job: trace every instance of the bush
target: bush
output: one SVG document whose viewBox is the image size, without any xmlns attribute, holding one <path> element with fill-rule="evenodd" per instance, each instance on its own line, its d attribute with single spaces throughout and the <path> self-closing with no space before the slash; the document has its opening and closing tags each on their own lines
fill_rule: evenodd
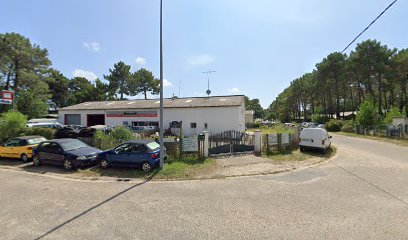
<svg viewBox="0 0 408 240">
<path fill-rule="evenodd" d="M 397 107 L 392 107 L 388 113 L 387 114 L 384 120 L 384 123 L 387 124 L 392 124 L 392 121 L 394 117 L 404 117 L 404 116 L 399 110 Z"/>
<path fill-rule="evenodd" d="M 328 119 L 325 115 L 317 114 L 313 114 L 311 118 L 312 122 L 322 124 L 326 123 L 328 120 Z"/>
<path fill-rule="evenodd" d="M 27 120 L 26 116 L 25 116 L 21 113 L 20 112 L 11 110 L 6 113 L 2 114 L 0 118 L 0 141 L 3 142 L 9 139 L 17 136 L 23 132 L 26 128 Z"/>
<path fill-rule="evenodd" d="M 113 138 L 117 140 L 124 141 L 131 140 L 133 137 L 133 132 L 127 128 L 123 126 L 118 126 L 113 129 L 110 134 Z"/>
<path fill-rule="evenodd" d="M 354 129 L 353 125 L 349 124 L 345 124 L 341 129 L 342 132 L 353 133 L 354 133 Z"/>
<path fill-rule="evenodd" d="M 55 137 L 56 130 L 51 128 L 41 128 L 33 127 L 31 128 L 26 128 L 23 134 L 28 136 L 29 135 L 38 135 L 43 137 L 47 139 L 54 139 Z"/>
<path fill-rule="evenodd" d="M 343 123 L 341 121 L 333 119 L 332 119 L 328 122 L 327 122 L 325 126 L 327 131 L 336 132 L 341 131 L 342 127 L 343 127 Z"/>
<path fill-rule="evenodd" d="M 133 133 L 129 129 L 122 126 L 120 126 L 115 128 L 109 133 L 103 133 L 105 132 L 99 130 L 94 134 L 93 139 L 93 146 L 100 149 L 104 150 L 113 148 L 125 141 L 130 140 L 133 138 Z"/>
<path fill-rule="evenodd" d="M 365 128 L 373 128 L 377 125 L 378 125 L 381 119 L 380 115 L 377 112 L 374 105 L 373 101 L 371 99 L 367 99 L 369 100 L 364 101 L 360 106 L 356 116 L 356 120 L 358 124 Z"/>
</svg>

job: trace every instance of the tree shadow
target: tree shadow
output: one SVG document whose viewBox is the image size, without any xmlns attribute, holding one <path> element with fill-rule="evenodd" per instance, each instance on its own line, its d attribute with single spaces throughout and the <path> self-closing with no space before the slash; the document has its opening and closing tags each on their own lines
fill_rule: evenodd
<svg viewBox="0 0 408 240">
<path fill-rule="evenodd" d="M 0 166 L 24 166 L 29 164 L 31 163 L 22 162 L 22 160 L 14 158 L 0 158 Z"/>
</svg>

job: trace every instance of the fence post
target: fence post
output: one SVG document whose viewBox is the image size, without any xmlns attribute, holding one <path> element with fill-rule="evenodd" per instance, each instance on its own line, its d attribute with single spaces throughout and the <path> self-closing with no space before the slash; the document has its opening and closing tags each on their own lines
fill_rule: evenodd
<svg viewBox="0 0 408 240">
<path fill-rule="evenodd" d="M 204 140 L 204 158 L 207 158 L 209 155 L 209 135 L 208 131 L 203 131 L 204 137 L 205 135 Z"/>
<path fill-rule="evenodd" d="M 270 151 L 269 150 L 269 134 L 266 134 L 266 152 L 268 155 Z"/>
<path fill-rule="evenodd" d="M 261 141 L 262 135 L 260 130 L 256 130 L 255 132 L 254 151 L 256 155 L 260 155 L 261 153 Z"/>
<path fill-rule="evenodd" d="M 282 152 L 282 134 L 280 133 L 277 134 L 278 146 L 278 151 L 281 152 Z"/>
</svg>

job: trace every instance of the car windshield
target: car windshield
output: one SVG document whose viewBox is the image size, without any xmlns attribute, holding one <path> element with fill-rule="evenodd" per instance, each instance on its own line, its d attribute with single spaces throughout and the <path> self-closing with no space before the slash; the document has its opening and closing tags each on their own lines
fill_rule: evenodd
<svg viewBox="0 0 408 240">
<path fill-rule="evenodd" d="M 158 143 L 154 142 L 149 142 L 151 143 L 146 144 L 148 148 L 152 150 L 156 150 L 160 148 L 160 145 Z"/>
<path fill-rule="evenodd" d="M 78 140 L 74 140 L 70 141 L 61 143 L 60 144 L 64 151 L 68 151 L 83 148 L 88 147 L 88 145 Z"/>
<path fill-rule="evenodd" d="M 29 139 L 27 140 L 29 145 L 39 144 L 41 142 L 46 141 L 46 139 L 42 137 L 40 138 L 35 138 Z"/>
</svg>

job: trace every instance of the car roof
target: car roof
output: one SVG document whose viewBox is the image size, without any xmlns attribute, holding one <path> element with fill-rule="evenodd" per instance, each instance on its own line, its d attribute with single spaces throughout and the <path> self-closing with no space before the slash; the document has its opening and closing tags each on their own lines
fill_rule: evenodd
<svg viewBox="0 0 408 240">
<path fill-rule="evenodd" d="M 155 141 L 152 140 L 138 139 L 136 140 L 131 140 L 124 142 L 127 143 L 136 143 L 147 144 Z"/>
<path fill-rule="evenodd" d="M 36 135 L 31 135 L 29 136 L 23 136 L 12 138 L 14 139 L 25 140 L 37 138 L 44 138 L 44 137 Z"/>
<path fill-rule="evenodd" d="M 327 132 L 327 130 L 322 128 L 303 128 L 302 131 L 316 131 L 323 132 Z"/>
<path fill-rule="evenodd" d="M 79 141 L 81 140 L 70 138 L 62 138 L 60 139 L 56 139 L 45 141 L 47 142 L 62 143 L 74 141 Z"/>
</svg>

